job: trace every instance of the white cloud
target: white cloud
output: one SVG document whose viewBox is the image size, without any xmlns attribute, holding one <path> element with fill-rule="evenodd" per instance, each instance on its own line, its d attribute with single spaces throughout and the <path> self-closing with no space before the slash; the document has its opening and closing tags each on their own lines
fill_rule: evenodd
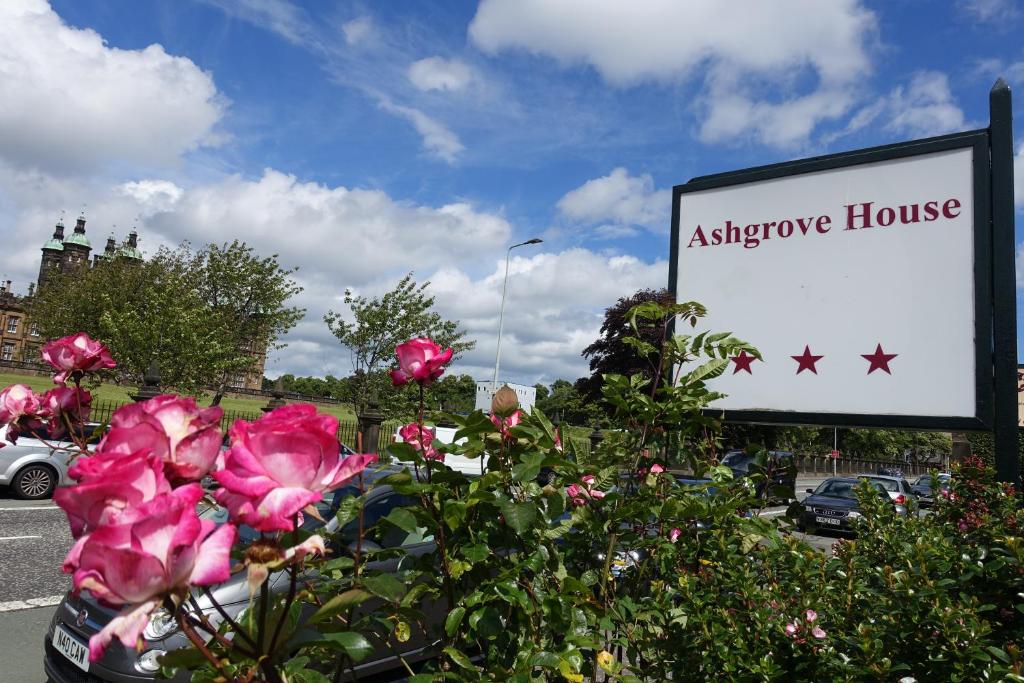
<svg viewBox="0 0 1024 683">
<path fill-rule="evenodd" d="M 418 109 L 395 104 L 386 99 L 381 99 L 379 103 L 381 108 L 408 120 L 421 136 L 423 145 L 426 150 L 450 164 L 455 162 L 457 158 L 465 149 L 456 134 L 437 121 Z"/>
<path fill-rule="evenodd" d="M 153 180 L 147 179 L 124 183 L 120 187 L 121 192 L 137 201 L 149 213 L 169 210 L 184 195 L 184 190 L 172 182 L 165 180 Z"/>
<path fill-rule="evenodd" d="M 895 88 L 888 97 L 888 109 L 891 117 L 885 125 L 887 130 L 914 136 L 938 135 L 943 133 L 961 130 L 966 126 L 963 112 L 955 102 L 949 87 L 947 76 L 941 72 L 923 71 L 915 74 L 906 88 L 902 87 Z"/>
<path fill-rule="evenodd" d="M 696 99 L 703 114 L 701 138 L 712 143 L 748 135 L 765 144 L 788 147 L 801 143 L 820 122 L 841 116 L 852 105 L 855 83 L 870 71 L 869 45 L 876 32 L 875 16 L 857 0 L 784 0 L 777 2 L 667 2 L 663 0 L 641 0 L 625 3 L 615 0 L 483 0 L 469 28 L 470 40 L 490 54 L 514 48 L 558 59 L 563 65 L 584 64 L 594 67 L 609 84 L 625 87 L 645 82 L 703 81 L 704 89 Z"/>
<path fill-rule="evenodd" d="M 374 30 L 374 26 L 372 20 L 369 16 L 362 16 L 344 23 L 341 28 L 347 44 L 354 46 L 363 44 L 373 36 Z"/>
<path fill-rule="evenodd" d="M 140 50 L 124 50 L 108 47 L 95 31 L 68 27 L 44 0 L 8 0 L 0 4 L 0 138 L 0 157 L 17 164 L 59 171 L 89 168 L 115 162 L 166 164 L 175 162 L 183 153 L 217 141 L 212 131 L 226 107 L 210 76 L 186 58 L 171 56 L 157 43 Z"/>
<path fill-rule="evenodd" d="M 639 225 L 661 232 L 667 230 L 670 215 L 671 191 L 667 189 L 656 189 L 651 175 L 631 176 L 626 168 L 618 167 L 605 176 L 591 180 L 564 195 L 557 203 L 558 210 L 568 218 L 587 223 L 610 221 L 612 225 L 601 226 L 601 235 L 605 237 L 624 236 L 630 234 L 629 226 Z"/>
<path fill-rule="evenodd" d="M 472 69 L 465 63 L 454 59 L 450 60 L 437 56 L 427 57 L 411 64 L 408 71 L 408 78 L 413 85 L 420 90 L 425 91 L 437 90 L 442 91 L 459 91 L 467 87 L 473 79 Z"/>
<path fill-rule="evenodd" d="M 1017 18 L 1020 14 L 1019 9 L 1014 0 L 960 0 L 959 5 L 964 12 L 980 23 L 996 23 L 1005 22 Z"/>
</svg>

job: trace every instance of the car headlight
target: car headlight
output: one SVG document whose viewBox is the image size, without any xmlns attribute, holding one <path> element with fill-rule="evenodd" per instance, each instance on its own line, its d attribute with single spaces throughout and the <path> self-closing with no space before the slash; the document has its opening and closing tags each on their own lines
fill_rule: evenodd
<svg viewBox="0 0 1024 683">
<path fill-rule="evenodd" d="M 812 512 L 812 507 L 810 506 L 804 506 L 805 511 L 808 512 Z"/>
<path fill-rule="evenodd" d="M 166 609 L 160 608 L 153 613 L 143 633 L 145 639 L 150 640 L 159 640 L 178 629 L 178 625 L 176 621 L 173 617 Z"/>
<path fill-rule="evenodd" d="M 862 518 L 862 514 L 857 511 L 854 510 L 849 512 L 848 517 L 848 518 L 853 519 Z"/>
<path fill-rule="evenodd" d="M 148 650 L 140 655 L 135 665 L 137 670 L 144 673 L 152 674 L 158 672 L 160 669 L 159 657 L 167 653 L 163 650 L 157 649 Z"/>
</svg>

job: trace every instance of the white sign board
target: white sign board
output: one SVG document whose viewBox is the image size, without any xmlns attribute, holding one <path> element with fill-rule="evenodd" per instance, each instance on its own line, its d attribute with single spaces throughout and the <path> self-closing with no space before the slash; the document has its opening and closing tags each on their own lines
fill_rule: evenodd
<svg viewBox="0 0 1024 683">
<path fill-rule="evenodd" d="M 740 355 L 710 387 L 728 394 L 711 408 L 765 414 L 784 411 L 820 416 L 810 422 L 827 423 L 830 415 L 977 418 L 975 249 L 975 146 L 952 149 L 740 183 L 695 182 L 676 188 L 676 300 L 698 301 L 710 311 L 701 328 L 729 332 L 757 347 L 764 361 Z"/>
</svg>

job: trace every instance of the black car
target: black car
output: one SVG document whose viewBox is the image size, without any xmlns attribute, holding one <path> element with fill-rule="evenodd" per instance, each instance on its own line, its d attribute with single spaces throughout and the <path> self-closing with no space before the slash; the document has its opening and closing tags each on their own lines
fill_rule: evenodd
<svg viewBox="0 0 1024 683">
<path fill-rule="evenodd" d="M 787 504 L 796 500 L 796 481 L 797 475 L 793 453 L 785 451 L 772 451 L 750 452 L 742 450 L 730 450 L 722 457 L 721 464 L 732 470 L 734 478 L 739 479 L 759 473 L 764 475 L 765 479 L 758 482 L 756 492 L 758 496 L 770 499 L 780 499 Z"/>
<path fill-rule="evenodd" d="M 921 508 L 928 508 L 933 507 L 936 493 L 936 483 L 931 474 L 924 474 L 917 478 L 911 486 L 912 492 L 916 495 Z M 952 476 L 947 473 L 940 473 L 937 475 L 939 491 L 948 491 L 950 487 L 950 477 Z"/>
<path fill-rule="evenodd" d="M 55 611 L 44 640 L 44 668 L 50 683 L 148 683 L 154 680 L 159 669 L 158 657 L 166 652 L 187 646 L 187 640 L 167 614 L 160 609 L 145 630 L 142 652 L 125 648 L 115 638 L 101 660 L 91 665 L 88 661 L 88 640 L 117 614 L 118 610 L 103 606 L 83 591 L 79 597 L 68 593 Z M 368 532 L 363 544 L 363 549 L 402 548 L 409 559 L 433 552 L 436 547 L 432 537 L 424 535 L 425 528 L 409 533 L 388 524 L 375 525 L 395 508 L 415 504 L 412 499 L 395 491 L 389 485 L 377 485 L 367 493 L 364 516 Z M 353 668 L 352 676 L 379 675 L 387 679 L 387 673 L 394 671 L 399 678 L 406 675 L 399 670 L 400 662 L 391 650 L 371 637 L 376 651 Z M 249 605 L 249 592 L 243 571 L 212 590 L 229 615 L 236 616 Z M 407 661 L 416 662 L 436 656 L 434 644 L 426 633 L 414 627 L 411 639 L 402 644 L 402 655 Z M 348 486 L 338 490 L 338 496 L 318 504 L 321 516 L 330 521 L 322 530 L 330 533 L 337 529 L 336 506 L 345 495 L 358 493 L 354 486 Z M 367 563 L 367 569 L 398 573 L 406 567 L 401 557 Z M 428 622 L 436 627 L 443 622 L 445 611 L 441 603 L 430 603 L 425 610 Z M 199 515 L 220 523 L 227 521 L 227 510 L 218 506 L 206 506 Z M 282 592 L 288 589 L 284 571 L 271 576 L 271 591 Z M 199 605 L 215 623 L 218 619 L 212 604 L 205 595 L 197 594 Z M 367 484 L 396 470 L 385 469 L 364 475 Z M 307 515 L 303 527 L 317 532 L 324 524 Z M 256 537 L 259 533 L 247 527 L 240 527 L 239 532 L 243 540 Z M 355 531 L 347 527 L 338 535 L 343 540 Z M 182 671 L 173 681 L 188 681 L 188 672 Z M 343 548 L 333 548 L 338 552 L 345 552 Z"/>
<path fill-rule="evenodd" d="M 845 532 L 853 532 L 856 520 L 862 516 L 855 488 L 866 480 L 870 486 L 874 487 L 885 500 L 892 502 L 887 491 L 883 485 L 877 482 L 855 477 L 838 477 L 825 480 L 817 489 L 807 489 L 808 496 L 801 503 L 803 509 L 799 516 L 798 529 L 812 533 L 820 529 L 826 529 Z M 897 515 L 906 516 L 907 507 L 893 502 Z"/>
</svg>

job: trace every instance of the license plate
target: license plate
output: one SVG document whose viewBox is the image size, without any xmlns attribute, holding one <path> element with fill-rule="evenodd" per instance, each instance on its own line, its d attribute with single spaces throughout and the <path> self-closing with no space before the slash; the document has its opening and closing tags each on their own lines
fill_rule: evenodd
<svg viewBox="0 0 1024 683">
<path fill-rule="evenodd" d="M 88 646 L 72 635 L 62 627 L 58 625 L 55 629 L 52 643 L 55 649 L 66 657 L 82 670 L 87 672 L 89 669 Z"/>
<path fill-rule="evenodd" d="M 841 520 L 837 518 L 817 516 L 815 519 L 817 523 L 822 524 L 833 525 L 838 526 L 841 524 Z"/>
</svg>

